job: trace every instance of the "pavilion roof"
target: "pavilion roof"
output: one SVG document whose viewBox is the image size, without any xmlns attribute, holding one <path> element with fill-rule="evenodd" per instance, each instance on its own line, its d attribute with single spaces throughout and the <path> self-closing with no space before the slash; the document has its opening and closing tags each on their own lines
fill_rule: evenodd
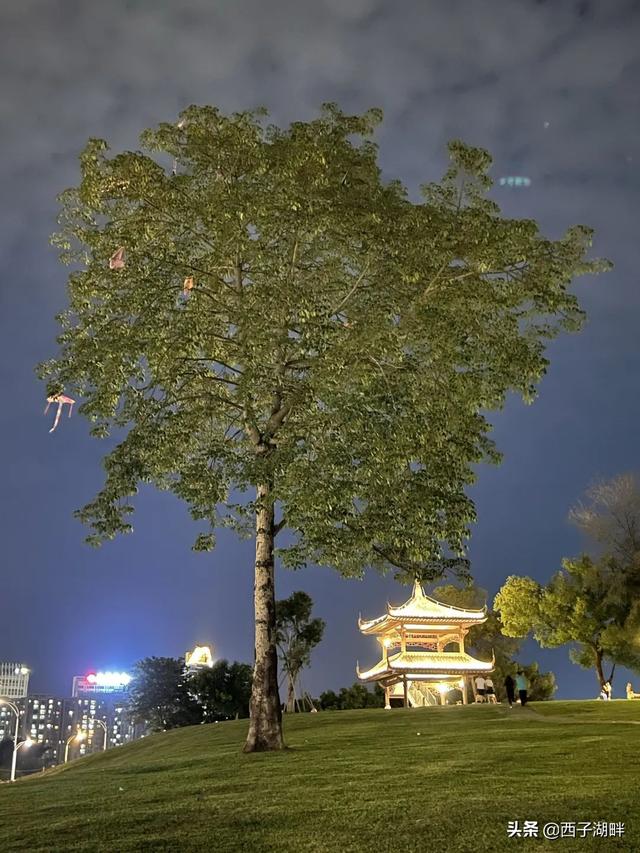
<svg viewBox="0 0 640 853">
<path fill-rule="evenodd" d="M 431 625 L 435 627 L 464 626 L 483 623 L 487 617 L 486 606 L 479 610 L 475 609 L 466 609 L 444 604 L 425 594 L 421 584 L 416 580 L 411 597 L 403 605 L 393 606 L 387 603 L 387 613 L 382 616 L 372 620 L 365 620 L 359 619 L 359 629 L 366 634 L 374 634 L 383 633 L 405 623 L 426 628 Z"/>
<path fill-rule="evenodd" d="M 357 667 L 358 678 L 363 681 L 377 681 L 393 675 L 429 675 L 452 676 L 487 673 L 494 669 L 495 658 L 491 661 L 481 661 L 476 659 L 464 652 L 445 652 L 439 653 L 410 651 L 412 652 L 400 652 L 383 660 L 368 670 L 362 671 Z"/>
</svg>

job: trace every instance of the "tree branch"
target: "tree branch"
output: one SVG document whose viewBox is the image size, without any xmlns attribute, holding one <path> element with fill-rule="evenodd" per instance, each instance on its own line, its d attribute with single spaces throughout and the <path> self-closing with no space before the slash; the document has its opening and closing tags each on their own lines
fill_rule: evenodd
<svg viewBox="0 0 640 853">
<path fill-rule="evenodd" d="M 370 259 L 368 259 L 360 275 L 352 287 L 342 300 L 338 303 L 337 307 L 330 312 L 329 317 L 332 317 L 339 312 L 358 289 L 370 266 Z"/>
</svg>

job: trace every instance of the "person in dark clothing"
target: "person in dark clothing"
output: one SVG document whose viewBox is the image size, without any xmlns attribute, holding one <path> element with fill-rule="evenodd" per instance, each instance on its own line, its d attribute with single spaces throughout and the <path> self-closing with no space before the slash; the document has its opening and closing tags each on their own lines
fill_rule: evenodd
<svg viewBox="0 0 640 853">
<path fill-rule="evenodd" d="M 504 680 L 504 684 L 507 696 L 509 707 L 512 708 L 515 701 L 515 682 L 512 676 L 509 673 Z"/>
</svg>

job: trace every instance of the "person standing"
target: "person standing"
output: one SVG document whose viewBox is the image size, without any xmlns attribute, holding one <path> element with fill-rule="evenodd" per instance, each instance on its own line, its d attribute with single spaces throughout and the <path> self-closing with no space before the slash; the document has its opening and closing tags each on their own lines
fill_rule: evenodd
<svg viewBox="0 0 640 853">
<path fill-rule="evenodd" d="M 485 679 L 482 675 L 478 675 L 475 680 L 476 694 L 476 702 L 482 703 L 485 701 L 486 689 Z"/>
<path fill-rule="evenodd" d="M 504 686 L 506 691 L 508 703 L 510 708 L 512 708 L 515 701 L 515 682 L 512 676 L 509 673 L 504 680 Z"/>
<path fill-rule="evenodd" d="M 525 706 L 528 700 L 528 681 L 522 670 L 519 670 L 516 676 L 516 688 L 518 691 L 521 706 Z"/>
</svg>

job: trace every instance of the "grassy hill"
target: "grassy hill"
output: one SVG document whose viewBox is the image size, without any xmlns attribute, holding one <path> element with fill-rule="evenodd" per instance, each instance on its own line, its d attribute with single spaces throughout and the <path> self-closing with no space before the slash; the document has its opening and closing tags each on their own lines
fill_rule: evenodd
<svg viewBox="0 0 640 853">
<path fill-rule="evenodd" d="M 249 853 L 304 851 L 448 851 L 640 850 L 640 702 L 551 702 L 527 709 L 477 706 L 384 711 L 327 712 L 297 716 L 286 721 L 286 739 L 291 749 L 281 754 L 244 755 L 240 752 L 247 721 L 188 728 L 161 734 L 10 784 L 0 785 L 0 840 L 3 851 L 95 851 L 101 853 L 136 851 L 243 851 Z M 622 821 L 627 825 L 624 838 L 546 839 L 507 838 L 508 820 L 540 821 Z"/>
</svg>

